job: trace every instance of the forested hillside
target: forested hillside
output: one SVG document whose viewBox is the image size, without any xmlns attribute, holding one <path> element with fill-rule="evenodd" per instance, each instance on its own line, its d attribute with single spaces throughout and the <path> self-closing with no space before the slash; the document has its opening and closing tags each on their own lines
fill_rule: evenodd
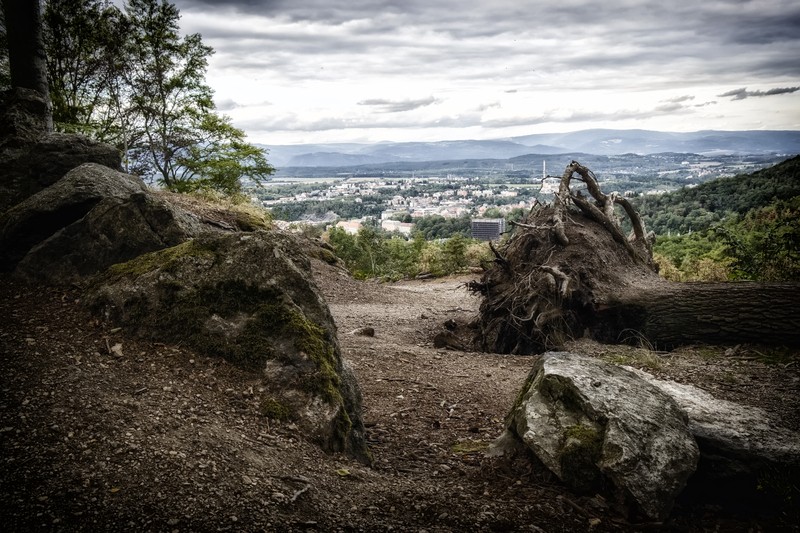
<svg viewBox="0 0 800 533">
<path fill-rule="evenodd" d="M 659 235 L 682 233 L 704 230 L 730 216 L 735 214 L 744 215 L 750 210 L 766 206 L 777 200 L 788 200 L 800 194 L 800 155 L 779 164 L 750 174 L 718 179 L 705 183 L 693 188 L 685 188 L 671 193 L 655 196 L 643 195 L 634 202 L 647 223 L 647 227 Z"/>
<path fill-rule="evenodd" d="M 655 251 L 665 277 L 680 281 L 746 279 L 766 281 L 792 281 L 800 279 L 800 155 L 774 166 L 751 174 L 720 179 L 697 186 L 658 196 L 643 196 L 635 200 L 648 228 L 657 234 Z"/>
</svg>

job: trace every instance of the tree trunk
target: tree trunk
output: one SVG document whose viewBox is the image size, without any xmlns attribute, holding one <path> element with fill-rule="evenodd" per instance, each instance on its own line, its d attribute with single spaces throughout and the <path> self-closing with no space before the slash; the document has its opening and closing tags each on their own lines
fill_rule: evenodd
<svg viewBox="0 0 800 533">
<path fill-rule="evenodd" d="M 9 63 L 12 87 L 20 87 L 34 90 L 40 93 L 47 103 L 47 115 L 45 123 L 48 131 L 53 131 L 52 109 L 50 102 L 45 50 L 43 42 L 43 37 L 41 5 L 39 0 L 1 0 L 5 16 L 8 43 Z"/>
<path fill-rule="evenodd" d="M 722 283 L 670 283 L 659 277 L 652 259 L 652 236 L 646 232 L 642 220 L 625 199 L 615 194 L 604 195 L 590 170 L 573 161 L 563 175 L 559 192 L 552 206 L 534 207 L 502 249 L 492 248 L 496 256 L 495 265 L 469 287 L 484 295 L 477 324 L 476 342 L 482 350 L 500 353 L 530 354 L 560 348 L 566 340 L 588 336 L 604 342 L 643 342 L 665 350 L 686 343 L 730 344 L 747 343 L 800 346 L 800 284 Z M 630 219 L 634 230 L 629 238 L 624 235 L 614 209 L 619 204 Z M 590 197 L 569 189 L 574 172 L 585 185 Z"/>
<path fill-rule="evenodd" d="M 629 292 L 596 310 L 595 323 L 589 326 L 591 336 L 606 343 L 644 339 L 658 349 L 671 349 L 679 345 L 695 343 L 722 344 L 750 343 L 789 346 L 800 346 L 800 284 L 767 284 L 751 282 L 727 283 L 665 283 Z"/>
</svg>

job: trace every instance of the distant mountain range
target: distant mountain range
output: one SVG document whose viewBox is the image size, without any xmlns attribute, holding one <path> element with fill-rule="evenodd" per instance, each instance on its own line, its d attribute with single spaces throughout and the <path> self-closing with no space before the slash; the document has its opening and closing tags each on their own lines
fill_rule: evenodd
<svg viewBox="0 0 800 533">
<path fill-rule="evenodd" d="M 269 149 L 269 160 L 275 167 L 343 167 L 398 162 L 414 162 L 471 159 L 506 159 L 529 154 L 542 154 L 580 153 L 600 155 L 651 154 L 667 152 L 705 154 L 800 154 L 800 131 L 717 131 L 713 130 L 683 133 L 636 130 L 591 129 L 567 133 L 538 134 L 495 140 L 466 140 L 431 142 L 386 142 L 371 144 L 354 143 L 260 146 Z"/>
</svg>

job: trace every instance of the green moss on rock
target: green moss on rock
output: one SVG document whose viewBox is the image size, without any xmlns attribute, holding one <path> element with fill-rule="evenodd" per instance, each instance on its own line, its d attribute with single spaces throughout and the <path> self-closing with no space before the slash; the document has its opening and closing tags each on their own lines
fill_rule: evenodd
<svg viewBox="0 0 800 533">
<path fill-rule="evenodd" d="M 234 213 L 237 226 L 243 231 L 252 231 L 270 229 L 272 224 L 266 215 L 266 213 L 259 213 L 241 210 L 236 210 Z"/>
<path fill-rule="evenodd" d="M 93 307 L 110 319 L 122 324 L 140 336 L 164 342 L 182 343 L 208 355 L 218 356 L 249 370 L 265 372 L 275 395 L 261 405 L 262 414 L 279 420 L 287 417 L 316 424 L 325 419 L 325 426 L 308 430 L 319 439 L 326 450 L 350 453 L 369 462 L 369 452 L 364 444 L 358 387 L 340 359 L 332 317 L 313 283 L 307 257 L 298 250 L 297 243 L 287 236 L 265 232 L 245 235 L 204 235 L 175 247 L 153 253 L 113 267 L 98 282 Z M 280 391 L 291 392 L 292 401 L 280 402 Z M 301 407 L 302 399 L 296 392 L 305 393 L 309 415 Z"/>
<path fill-rule="evenodd" d="M 569 485 L 579 492 L 588 492 L 597 489 L 602 482 L 602 476 L 597 464 L 601 460 L 603 440 L 603 433 L 595 427 L 582 424 L 577 424 L 564 429 L 564 442 L 560 459 L 563 480 Z"/>
<path fill-rule="evenodd" d="M 274 420 L 285 421 L 292 419 L 293 415 L 291 410 L 289 407 L 272 397 L 262 400 L 259 406 L 259 410 L 263 416 Z"/>
<path fill-rule="evenodd" d="M 106 281 L 116 278 L 135 276 L 140 276 L 156 270 L 169 271 L 173 270 L 176 265 L 186 257 L 192 257 L 213 259 L 215 255 L 214 250 L 194 239 L 169 248 L 144 254 L 127 262 L 115 264 L 109 267 L 106 273 Z"/>
</svg>

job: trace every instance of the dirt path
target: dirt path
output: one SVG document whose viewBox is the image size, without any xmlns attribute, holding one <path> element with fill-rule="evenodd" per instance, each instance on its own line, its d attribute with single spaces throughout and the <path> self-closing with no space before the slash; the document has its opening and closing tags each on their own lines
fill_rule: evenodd
<svg viewBox="0 0 800 533">
<path fill-rule="evenodd" d="M 572 496 L 552 476 L 525 459 L 495 460 L 484 458 L 483 451 L 501 432 L 503 419 L 531 365 L 531 358 L 433 348 L 431 340 L 449 318 L 462 323 L 472 318 L 479 302 L 464 289 L 465 278 L 381 284 L 355 281 L 342 271 L 315 261 L 316 276 L 336 320 L 342 354 L 355 371 L 363 393 L 367 433 L 376 463 L 370 468 L 337 455 L 328 455 L 298 437 L 292 423 L 276 423 L 259 414 L 258 405 L 265 391 L 257 374 L 248 374 L 220 360 L 201 356 L 182 347 L 133 339 L 89 316 L 79 304 L 78 290 L 20 286 L 5 278 L 0 279 L 0 442 L 0 496 L 4 531 L 389 531 L 614 531 L 636 529 L 604 509 L 601 498 Z M 703 382 L 735 397 L 754 383 L 771 383 L 755 401 L 780 409 L 791 422 L 798 396 L 781 403 L 778 395 L 798 391 L 796 358 L 778 366 L 743 357 L 732 367 L 713 354 L 701 359 L 677 356 L 660 367 L 660 373 Z M 751 518 L 722 515 L 715 509 L 679 507 L 665 530 L 748 529 Z M 638 352 L 590 345 L 586 350 L 635 361 Z M 374 337 L 350 333 L 365 326 L 374 328 Z M 724 370 L 727 377 L 710 377 L 709 369 Z"/>
</svg>

